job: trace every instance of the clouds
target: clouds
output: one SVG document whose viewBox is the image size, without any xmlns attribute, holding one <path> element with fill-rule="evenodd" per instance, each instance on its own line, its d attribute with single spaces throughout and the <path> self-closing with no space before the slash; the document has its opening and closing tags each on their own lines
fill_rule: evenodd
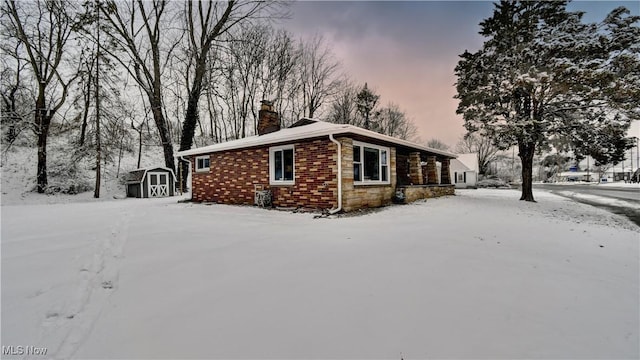
<svg viewBox="0 0 640 360">
<path fill-rule="evenodd" d="M 492 14 L 494 4 L 483 1 L 409 1 L 405 2 L 387 1 L 300 1 L 291 5 L 292 19 L 284 21 L 282 25 L 296 36 L 309 38 L 316 34 L 323 35 L 343 64 L 346 72 L 359 84 L 366 82 L 380 94 L 382 103 L 394 102 L 398 104 L 416 124 L 422 139 L 437 138 L 452 146 L 464 132 L 462 118 L 454 113 L 457 107 L 454 70 L 459 55 L 466 50 L 475 51 L 481 47 L 483 40 L 478 34 L 480 22 Z M 601 20 L 608 11 L 622 4 L 638 14 L 638 5 L 634 2 L 575 2 L 570 5 L 570 10 L 586 10 L 585 21 Z"/>
</svg>

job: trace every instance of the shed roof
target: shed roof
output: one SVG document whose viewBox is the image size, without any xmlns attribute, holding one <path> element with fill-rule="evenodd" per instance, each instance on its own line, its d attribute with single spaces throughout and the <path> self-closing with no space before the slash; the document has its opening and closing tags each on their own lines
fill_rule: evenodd
<svg viewBox="0 0 640 360">
<path fill-rule="evenodd" d="M 445 151 L 431 148 L 405 140 L 385 135 L 348 124 L 336 124 L 314 119 L 307 119 L 305 118 L 295 123 L 293 127 L 285 128 L 278 131 L 262 135 L 257 135 L 245 138 L 212 145 L 178 152 L 175 154 L 178 156 L 189 156 L 231 150 L 289 142 L 332 135 L 356 135 L 389 143 L 401 146 L 418 151 L 430 153 L 448 158 L 456 158 L 455 154 Z"/>
<path fill-rule="evenodd" d="M 173 171 L 166 167 L 157 166 L 151 167 L 140 168 L 129 172 L 125 178 L 126 183 L 139 183 L 143 181 L 145 176 L 147 172 L 155 170 L 162 170 L 171 173 L 172 176 L 175 182 L 177 180 Z"/>
</svg>

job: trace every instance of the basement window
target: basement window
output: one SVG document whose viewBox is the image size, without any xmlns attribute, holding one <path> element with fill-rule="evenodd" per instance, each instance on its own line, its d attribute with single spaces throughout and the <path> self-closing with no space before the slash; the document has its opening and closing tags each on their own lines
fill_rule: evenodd
<svg viewBox="0 0 640 360">
<path fill-rule="evenodd" d="M 207 154 L 207 156 L 200 156 L 196 157 L 195 163 L 196 165 L 196 172 L 208 172 L 210 169 L 210 158 Z"/>
<path fill-rule="evenodd" d="M 273 147 L 269 149 L 269 162 L 270 184 L 273 185 L 292 185 L 295 183 L 294 178 L 294 145 L 287 145 L 289 146 Z"/>
<path fill-rule="evenodd" d="M 354 141 L 353 153 L 354 179 L 354 184 L 358 185 L 369 184 L 390 184 L 389 167 L 389 156 L 390 152 L 389 148 L 366 143 L 362 143 Z"/>
</svg>

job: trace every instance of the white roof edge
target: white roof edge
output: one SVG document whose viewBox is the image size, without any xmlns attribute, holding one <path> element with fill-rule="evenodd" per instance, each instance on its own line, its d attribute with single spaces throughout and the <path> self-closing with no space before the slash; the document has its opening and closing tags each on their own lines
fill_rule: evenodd
<svg viewBox="0 0 640 360">
<path fill-rule="evenodd" d="M 176 152 L 175 156 L 179 157 L 210 153 L 229 150 L 293 141 L 345 133 L 350 133 L 409 147 L 425 151 L 452 158 L 457 158 L 455 154 L 445 151 L 431 148 L 411 142 L 357 127 L 352 125 L 328 123 L 320 120 L 312 119 L 308 120 L 315 120 L 317 124 L 306 125 L 294 128 L 288 128 L 275 132 L 263 135 L 250 137 L 188 150 Z M 309 127 L 318 127 L 318 129 L 309 130 Z M 286 130 L 291 130 L 287 134 Z"/>
<path fill-rule="evenodd" d="M 174 180 L 174 182 L 177 182 L 177 179 L 175 175 L 173 170 L 167 167 L 163 166 L 152 166 L 148 167 L 140 168 L 133 171 L 144 171 L 144 173 L 139 183 L 141 184 L 144 180 L 146 178 L 147 174 L 150 170 L 158 169 L 162 169 L 166 170 L 170 172 Z"/>
</svg>

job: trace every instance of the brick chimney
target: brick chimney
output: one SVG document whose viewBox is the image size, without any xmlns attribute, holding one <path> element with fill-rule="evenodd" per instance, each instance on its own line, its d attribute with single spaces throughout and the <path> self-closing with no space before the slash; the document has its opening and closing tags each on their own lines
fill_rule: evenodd
<svg viewBox="0 0 640 360">
<path fill-rule="evenodd" d="M 259 111 L 259 116 L 257 130 L 258 135 L 262 135 L 274 132 L 280 130 L 280 121 L 278 113 L 274 111 L 273 104 L 271 101 L 265 100 L 261 100 L 261 107 Z"/>
</svg>

